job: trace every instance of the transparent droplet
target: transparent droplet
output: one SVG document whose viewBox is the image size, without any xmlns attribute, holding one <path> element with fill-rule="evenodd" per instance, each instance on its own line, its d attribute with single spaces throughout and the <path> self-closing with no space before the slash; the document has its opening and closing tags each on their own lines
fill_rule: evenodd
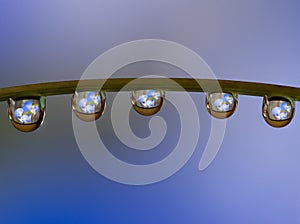
<svg viewBox="0 0 300 224">
<path fill-rule="evenodd" d="M 132 91 L 131 96 L 131 100 L 133 107 L 138 113 L 142 115 L 149 116 L 153 115 L 158 112 L 163 104 L 164 98 L 164 91 L 156 90 L 135 90 L 137 91 Z"/>
<path fill-rule="evenodd" d="M 99 119 L 100 117 L 104 112 L 106 104 L 106 100 L 105 93 L 101 91 L 100 92 L 92 91 L 75 91 L 72 98 L 72 108 L 74 112 L 77 116 L 80 119 L 84 121 L 93 121 Z"/>
<path fill-rule="evenodd" d="M 286 126 L 290 123 L 294 115 L 294 102 L 284 97 L 280 97 L 276 96 L 269 97 L 265 96 L 264 98 L 262 110 L 263 116 L 266 122 L 273 127 L 277 127 L 277 128 Z"/>
<path fill-rule="evenodd" d="M 24 132 L 28 132 L 36 130 L 43 123 L 45 115 L 46 99 L 46 97 L 42 97 L 36 96 L 38 97 L 26 97 L 14 98 L 16 99 L 9 98 L 8 103 L 8 115 L 14 127 L 19 130 Z"/>
<path fill-rule="evenodd" d="M 206 96 L 206 106 L 209 113 L 214 117 L 220 119 L 222 119 L 230 117 L 234 112 L 236 108 L 238 102 L 236 94 L 221 92 L 215 92 L 211 93 L 207 93 Z"/>
</svg>

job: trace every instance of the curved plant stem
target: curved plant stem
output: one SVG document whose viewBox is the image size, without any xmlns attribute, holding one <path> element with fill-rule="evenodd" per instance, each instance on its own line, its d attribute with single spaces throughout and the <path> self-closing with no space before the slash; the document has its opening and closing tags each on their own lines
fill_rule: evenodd
<svg viewBox="0 0 300 224">
<path fill-rule="evenodd" d="M 43 83 L 19 86 L 9 87 L 0 89 L 0 101 L 4 101 L 11 97 L 13 98 L 25 96 L 47 96 L 54 95 L 71 94 L 76 90 L 89 90 L 98 89 L 100 84 L 102 86 L 101 90 L 108 92 L 129 91 L 139 89 L 159 89 L 169 91 L 182 91 L 182 89 L 165 78 L 141 78 L 137 79 L 133 78 L 114 78 L 105 80 L 101 79 L 93 80 L 78 80 Z M 242 95 L 261 96 L 268 95 L 272 95 L 289 97 L 297 101 L 300 101 L 300 88 L 287 86 L 252 82 L 248 82 L 229 80 L 219 80 L 199 79 L 197 80 L 189 78 L 170 78 L 189 92 L 203 92 L 201 86 L 205 86 L 205 91 L 214 91 L 214 87 L 216 83 L 219 83 L 223 92 L 233 92 Z M 130 82 L 134 80 L 134 82 Z"/>
</svg>

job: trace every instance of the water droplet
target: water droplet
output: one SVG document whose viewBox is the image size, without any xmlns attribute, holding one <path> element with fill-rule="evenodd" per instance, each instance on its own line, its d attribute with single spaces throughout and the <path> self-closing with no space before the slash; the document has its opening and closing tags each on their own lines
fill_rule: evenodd
<svg viewBox="0 0 300 224">
<path fill-rule="evenodd" d="M 72 98 L 72 108 L 77 117 L 82 120 L 87 122 L 96 120 L 100 118 L 100 117 L 104 112 L 106 104 L 106 100 L 105 93 L 101 91 L 100 92 L 92 91 L 80 91 L 82 92 L 75 91 Z"/>
<path fill-rule="evenodd" d="M 35 96 L 37 97 L 28 97 L 14 98 L 16 99 L 9 98 L 8 103 L 8 115 L 14 127 L 19 130 L 25 132 L 30 132 L 35 130 L 40 127 L 44 120 L 45 114 L 46 101 L 46 97 L 41 97 Z"/>
<path fill-rule="evenodd" d="M 135 90 L 137 91 L 132 91 L 131 95 L 131 99 L 133 107 L 138 113 L 142 115 L 149 116 L 153 115 L 158 112 L 161 108 L 163 104 L 164 98 L 164 91 L 156 90 Z"/>
<path fill-rule="evenodd" d="M 236 108 L 238 102 L 236 94 L 220 92 L 215 92 L 211 93 L 207 93 L 206 96 L 206 106 L 209 113 L 214 117 L 220 119 L 222 119 L 230 117 L 234 112 Z"/>
<path fill-rule="evenodd" d="M 264 98 L 262 110 L 263 116 L 266 122 L 273 127 L 279 128 L 288 125 L 291 121 L 294 115 L 294 102 L 284 97 L 280 97 L 276 96 L 269 97 L 265 96 Z"/>
</svg>

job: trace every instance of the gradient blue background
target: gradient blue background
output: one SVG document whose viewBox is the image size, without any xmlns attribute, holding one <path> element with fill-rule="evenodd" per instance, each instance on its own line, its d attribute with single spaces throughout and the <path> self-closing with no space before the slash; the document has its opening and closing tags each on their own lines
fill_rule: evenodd
<svg viewBox="0 0 300 224">
<path fill-rule="evenodd" d="M 203 94 L 193 94 L 201 114 L 201 134 L 197 149 L 187 165 L 173 176 L 165 181 L 146 186 L 127 186 L 113 182 L 96 173 L 83 158 L 78 148 L 73 134 L 71 118 L 70 95 L 48 97 L 47 102 L 47 114 L 45 125 L 34 133 L 20 133 L 11 126 L 7 118 L 6 103 L 0 103 L 0 149 L 0 223 L 210 223 L 300 223 L 300 142 L 299 133 L 300 119 L 297 111 L 293 121 L 288 127 L 277 129 L 269 127 L 261 116 L 261 98 L 240 96 L 238 108 L 234 116 L 228 120 L 225 138 L 218 156 L 209 168 L 202 172 L 198 172 L 198 164 L 209 134 L 209 114 L 205 111 Z M 299 86 L 300 76 L 300 4 L 296 1 L 238 0 L 132 1 L 113 0 L 93 1 L 16 1 L 2 0 L 0 6 L 0 87 L 40 82 L 79 79 L 85 69 L 95 57 L 114 46 L 132 40 L 147 38 L 156 38 L 176 41 L 192 49 L 202 56 L 220 79 L 248 80 Z M 110 132 L 108 112 L 98 122 L 101 135 L 109 137 Z M 170 116 L 168 124 L 175 123 L 167 143 L 172 145 L 178 136 L 175 113 Z M 136 129 L 147 135 L 147 121 L 132 112 L 132 118 L 142 123 Z M 112 151 L 125 159 L 135 155 L 129 149 L 126 155 L 117 147 L 113 147 Z M 151 158 L 164 157 L 169 151 L 154 150 Z M 167 103 L 160 113 L 165 116 L 174 110 Z M 146 156 L 136 155 L 146 162 L 154 162 Z M 137 72 L 150 73 L 139 67 L 131 68 Z M 110 93 L 108 103 L 114 97 Z M 111 140 L 111 146 L 119 143 Z"/>
</svg>

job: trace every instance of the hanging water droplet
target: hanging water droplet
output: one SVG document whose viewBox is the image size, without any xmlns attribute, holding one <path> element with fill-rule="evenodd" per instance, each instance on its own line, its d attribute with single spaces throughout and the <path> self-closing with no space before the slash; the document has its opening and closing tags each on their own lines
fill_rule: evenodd
<svg viewBox="0 0 300 224">
<path fill-rule="evenodd" d="M 212 92 L 214 93 L 210 93 L 206 94 L 206 106 L 209 113 L 214 117 L 220 119 L 222 119 L 230 117 L 234 112 L 236 108 L 238 102 L 236 94 L 220 92 Z"/>
<path fill-rule="evenodd" d="M 30 132 L 36 130 L 43 122 L 45 116 L 46 98 L 47 97 L 40 97 L 36 96 L 38 97 L 30 97 L 14 98 L 16 99 L 9 98 L 8 103 L 8 115 L 14 127 L 19 130 L 25 132 Z"/>
<path fill-rule="evenodd" d="M 279 97 L 275 96 L 269 97 L 265 96 L 264 98 L 262 110 L 263 116 L 266 122 L 273 127 L 279 128 L 288 125 L 291 121 L 293 117 L 294 113 L 294 102 L 284 97 Z"/>
<path fill-rule="evenodd" d="M 75 91 L 72 98 L 72 108 L 74 112 L 78 118 L 84 121 L 93 121 L 99 119 L 100 117 L 104 112 L 106 104 L 106 100 L 105 93 L 101 91 L 100 92 L 92 91 L 83 91 L 81 92 Z"/>
<path fill-rule="evenodd" d="M 131 100 L 133 107 L 138 113 L 142 115 L 149 116 L 153 115 L 158 112 L 161 108 L 163 104 L 164 98 L 164 91 L 156 90 L 135 90 L 137 91 L 132 91 L 131 96 Z"/>
</svg>

